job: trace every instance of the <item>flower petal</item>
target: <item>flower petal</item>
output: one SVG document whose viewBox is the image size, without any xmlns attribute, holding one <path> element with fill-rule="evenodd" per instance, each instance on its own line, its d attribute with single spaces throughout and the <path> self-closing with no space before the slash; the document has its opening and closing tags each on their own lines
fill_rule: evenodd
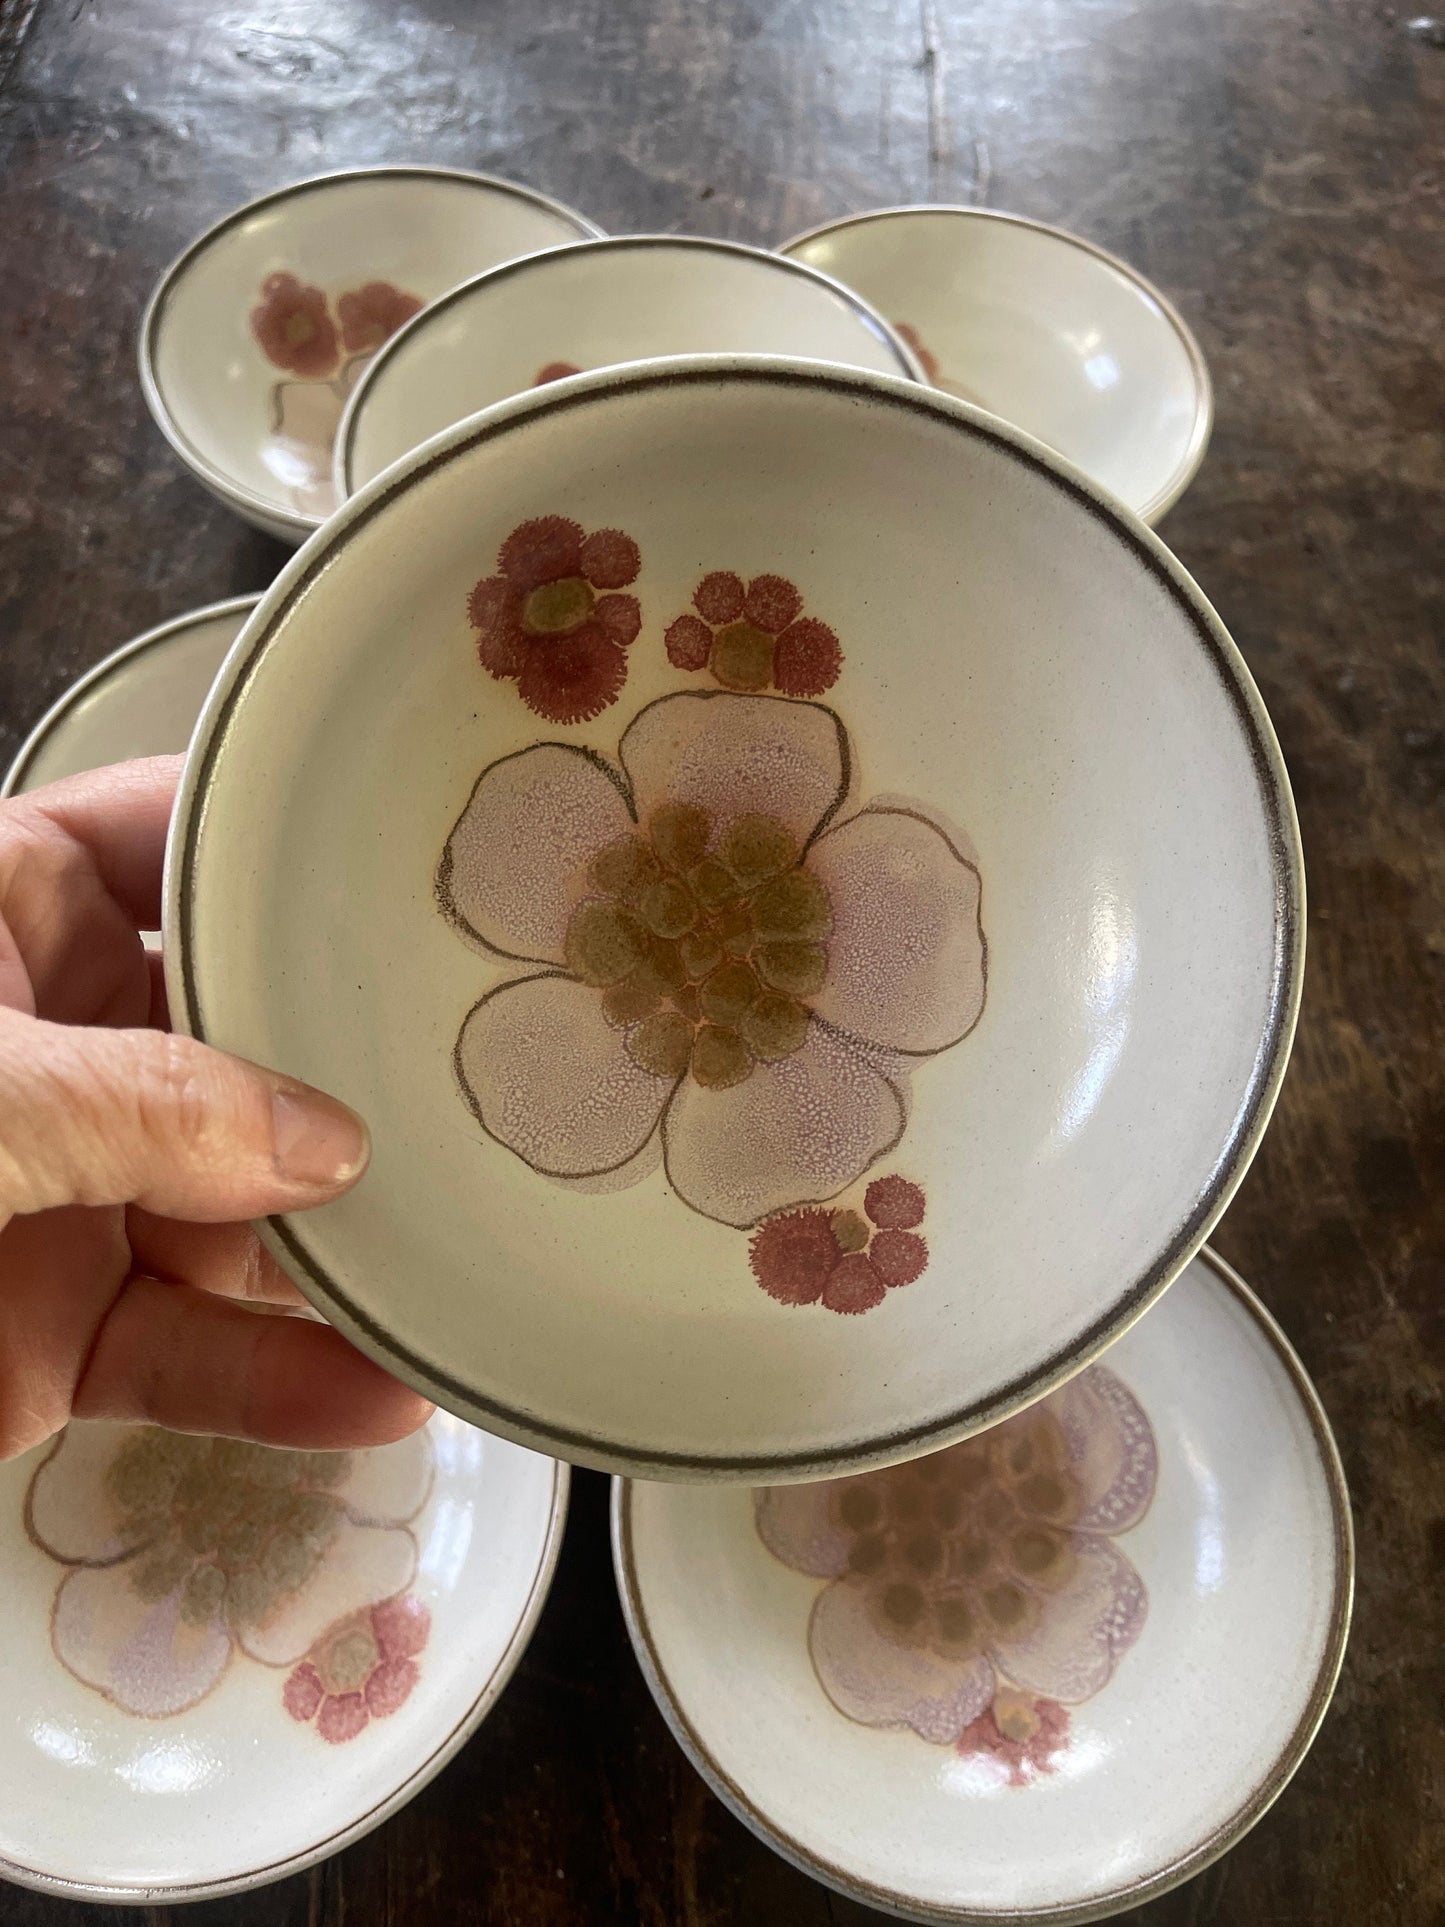
<svg viewBox="0 0 1445 1927">
<path fill-rule="evenodd" d="M 639 1154 L 654 1130 L 674 1082 L 643 1070 L 624 1050 L 624 1033 L 606 1022 L 600 993 L 565 976 L 550 974 L 507 982 L 483 998 L 466 1018 L 454 1053 L 457 1075 L 479 1122 L 488 1133 L 543 1175 L 566 1178 L 590 1177 L 620 1168 Z"/>
<path fill-rule="evenodd" d="M 837 715 L 821 705 L 772 697 L 688 691 L 662 698 L 641 711 L 622 737 L 618 756 L 632 786 L 639 822 L 664 802 L 698 805 L 710 812 L 715 829 L 743 814 L 757 813 L 781 820 L 802 845 L 836 813 L 847 793 L 852 768 L 847 735 Z"/>
<path fill-rule="evenodd" d="M 145 1602 L 130 1585 L 128 1565 L 103 1569 L 84 1568 L 70 1572 L 59 1586 L 52 1613 L 52 1642 L 58 1658 L 76 1678 L 99 1691 L 128 1712 L 154 1718 L 170 1716 L 195 1705 L 209 1692 L 226 1668 L 233 1650 L 230 1636 L 217 1618 L 194 1626 L 181 1619 L 179 1589 L 157 1602 Z"/>
<path fill-rule="evenodd" d="M 892 1149 L 901 1136 L 907 1116 L 902 1093 L 842 1037 L 813 1021 L 801 1048 L 785 1059 L 756 1065 L 745 1081 L 726 1089 L 704 1088 L 689 1077 L 682 1081 L 663 1121 L 663 1142 L 668 1179 L 686 1203 L 704 1215 L 744 1229 L 784 1207 L 832 1198 Z"/>
<path fill-rule="evenodd" d="M 757 1489 L 753 1495 L 756 1530 L 769 1551 L 791 1569 L 816 1577 L 834 1578 L 844 1570 L 851 1536 L 838 1528 L 833 1517 L 832 1498 L 837 1481 L 818 1483 Z"/>
<path fill-rule="evenodd" d="M 1133 1564 L 1110 1541 L 1078 1535 L 1075 1540 L 1076 1566 L 1068 1582 L 1059 1591 L 1044 1596 L 1042 1613 L 1032 1631 L 1018 1642 L 1000 1642 L 991 1653 L 1000 1670 L 1017 1685 L 1065 1704 L 1079 1704 L 1101 1689 L 1111 1677 L 1120 1658 L 1137 1639 L 1147 1615 L 1147 1589 Z"/>
<path fill-rule="evenodd" d="M 122 1445 L 141 1436 L 142 1428 L 98 1422 L 74 1422 L 66 1428 L 32 1478 L 26 1502 L 25 1521 L 28 1534 L 41 1549 L 64 1564 L 112 1565 L 156 1536 L 159 1528 L 146 1528 L 120 1504 L 108 1478 Z"/>
<path fill-rule="evenodd" d="M 1084 1510 L 1074 1524 L 1080 1530 L 1115 1534 L 1131 1528 L 1143 1517 L 1153 1497 L 1158 1473 L 1157 1448 L 1152 1426 L 1141 1405 L 1113 1371 L 1097 1364 L 1081 1373 L 1058 1394 L 1057 1410 L 1069 1441 L 1072 1467 L 1081 1485 Z"/>
<path fill-rule="evenodd" d="M 430 1494 L 433 1477 L 433 1452 L 426 1428 L 386 1446 L 354 1452 L 346 1478 L 330 1490 L 340 1499 L 355 1522 L 382 1525 L 405 1525 L 420 1512 Z"/>
<path fill-rule="evenodd" d="M 498 955 L 525 961 L 560 963 L 570 910 L 587 890 L 585 872 L 591 857 L 604 845 L 630 832 L 634 826 L 616 779 L 602 761 L 581 748 L 543 742 L 492 764 L 482 773 L 445 846 L 435 879 L 438 901 L 447 917 Z"/>
<path fill-rule="evenodd" d="M 828 945 L 828 976 L 813 1004 L 819 1015 L 840 1028 L 889 1049 L 912 1054 L 933 1054 L 961 1040 L 980 1018 L 985 996 L 986 951 L 980 923 L 980 874 L 932 821 L 899 808 L 871 807 L 819 838 L 809 856 L 809 868 L 829 891 L 835 924 Z"/>
<path fill-rule="evenodd" d="M 331 1540 L 319 1567 L 295 1593 L 283 1599 L 263 1623 L 238 1635 L 240 1645 L 249 1656 L 268 1665 L 291 1666 L 304 1657 L 321 1634 L 342 1617 L 392 1597 L 410 1586 L 417 1567 L 417 1549 L 412 1534 L 403 1528 L 361 1526 L 345 1518 Z"/>
<path fill-rule="evenodd" d="M 848 1717 L 871 1727 L 908 1728 L 934 1744 L 951 1744 L 991 1702 L 996 1683 L 994 1669 L 987 1659 L 948 1660 L 923 1649 L 909 1648 L 883 1637 L 869 1616 L 860 1589 L 836 1581 L 825 1589 L 814 1606 L 809 1629 L 809 1648 L 816 1675 L 832 1703 Z"/>
</svg>

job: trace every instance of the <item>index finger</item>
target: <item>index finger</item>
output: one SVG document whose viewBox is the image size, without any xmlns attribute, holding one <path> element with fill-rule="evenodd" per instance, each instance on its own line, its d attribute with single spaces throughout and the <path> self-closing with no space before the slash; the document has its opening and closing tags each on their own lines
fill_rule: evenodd
<svg viewBox="0 0 1445 1927">
<path fill-rule="evenodd" d="M 66 778 L 0 804 L 0 840 L 7 815 L 39 815 L 86 851 L 105 889 L 141 929 L 158 927 L 160 919 L 161 879 L 166 837 L 184 758 L 178 755 L 135 760 Z"/>
</svg>

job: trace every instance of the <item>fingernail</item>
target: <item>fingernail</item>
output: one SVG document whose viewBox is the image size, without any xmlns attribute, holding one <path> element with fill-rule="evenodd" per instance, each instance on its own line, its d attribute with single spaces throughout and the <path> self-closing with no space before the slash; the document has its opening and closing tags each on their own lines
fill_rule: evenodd
<svg viewBox="0 0 1445 1927">
<path fill-rule="evenodd" d="M 302 1084 L 276 1090 L 273 1098 L 274 1158 L 279 1173 L 285 1178 L 305 1186 L 335 1188 L 353 1181 L 365 1166 L 371 1145 L 365 1124 L 353 1111 L 335 1100 Z"/>
</svg>

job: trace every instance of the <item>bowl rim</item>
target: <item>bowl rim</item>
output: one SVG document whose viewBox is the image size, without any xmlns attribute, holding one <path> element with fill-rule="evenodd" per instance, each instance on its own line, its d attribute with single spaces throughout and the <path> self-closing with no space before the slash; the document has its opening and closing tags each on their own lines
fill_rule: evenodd
<svg viewBox="0 0 1445 1927">
<path fill-rule="evenodd" d="M 0 1877 L 31 1890 L 71 1900 L 130 1905 L 178 1904 L 213 1899 L 258 1888 L 303 1871 L 336 1854 L 382 1824 L 420 1792 L 443 1769 L 480 1726 L 506 1688 L 530 1642 L 552 1586 L 564 1536 L 570 1496 L 570 1466 L 555 1459 L 548 1522 L 537 1565 L 521 1614 L 498 1660 L 471 1703 L 417 1768 L 399 1785 L 355 1819 L 295 1854 L 216 1880 L 116 1884 L 74 1880 L 44 1872 L 0 1855 Z"/>
<path fill-rule="evenodd" d="M 1269 1769 L 1223 1822 L 1194 1847 L 1163 1868 L 1085 1902 L 1063 1902 L 1026 1911 L 1012 1908 L 973 1910 L 929 1906 L 895 1890 L 860 1881 L 777 1827 L 714 1759 L 674 1693 L 653 1637 L 638 1585 L 631 1508 L 633 1479 L 614 1476 L 609 1510 L 614 1573 L 628 1636 L 652 1697 L 680 1748 L 719 1800 L 758 1838 L 799 1870 L 846 1897 L 928 1927 L 1000 1927 L 1000 1923 L 1047 1922 L 1052 1927 L 1077 1927 L 1147 1903 L 1180 1885 L 1224 1855 L 1263 1817 L 1292 1779 L 1312 1745 L 1334 1695 L 1348 1642 L 1355 1584 L 1355 1548 L 1349 1491 L 1333 1430 L 1315 1386 L 1279 1323 L 1235 1269 L 1207 1244 L 1196 1254 L 1253 1319 L 1282 1365 L 1307 1418 L 1329 1496 L 1333 1553 L 1330 1614 L 1322 1657 L 1299 1719 Z"/>
<path fill-rule="evenodd" d="M 372 389 L 406 344 L 452 305 L 522 271 L 547 273 L 547 263 L 558 257 L 678 248 L 760 261 L 802 275 L 826 288 L 852 310 L 892 353 L 905 377 L 926 385 L 927 378 L 918 357 L 888 320 L 856 291 L 830 274 L 776 251 L 715 237 L 647 232 L 637 234 L 599 235 L 507 261 L 468 279 L 438 297 L 403 324 L 374 355 L 348 397 L 334 442 L 333 483 L 340 503 L 355 493 L 351 475 L 357 417 Z M 600 364 L 603 369 L 626 366 L 659 357 L 641 356 L 622 362 Z M 578 373 L 598 373 L 594 367 Z"/>
<path fill-rule="evenodd" d="M 137 353 L 140 383 L 151 418 L 173 451 L 203 484 L 243 516 L 262 516 L 272 526 L 304 539 L 327 519 L 289 509 L 229 475 L 195 447 L 173 416 L 157 371 L 156 352 L 166 304 L 179 281 L 202 253 L 237 225 L 263 209 L 320 190 L 364 180 L 414 178 L 483 187 L 538 206 L 574 225 L 580 239 L 604 238 L 603 230 L 580 212 L 542 192 L 504 178 L 472 170 L 419 163 L 390 163 L 327 171 L 290 182 L 235 207 L 191 241 L 163 270 L 145 305 L 138 330 Z"/>
<path fill-rule="evenodd" d="M 779 357 L 716 356 L 659 360 L 567 379 L 498 404 L 432 437 L 358 491 L 284 567 L 231 649 L 191 740 L 167 843 L 164 888 L 165 973 L 173 1026 L 208 1042 L 192 930 L 198 835 L 209 791 L 252 669 L 289 611 L 357 533 L 396 496 L 469 449 L 544 415 L 631 391 L 736 382 L 811 388 L 912 411 L 996 447 L 1068 496 L 1112 534 L 1179 607 L 1229 699 L 1253 764 L 1268 836 L 1274 895 L 1273 955 L 1266 1021 L 1224 1150 L 1150 1263 L 1086 1329 L 1031 1367 L 942 1417 L 849 1441 L 784 1454 L 706 1454 L 620 1444 L 483 1395 L 387 1333 L 314 1259 L 291 1219 L 279 1215 L 257 1224 L 264 1243 L 321 1313 L 385 1369 L 463 1418 L 525 1446 L 601 1471 L 684 1481 L 800 1482 L 907 1460 L 990 1426 L 1060 1385 L 1122 1335 L 1195 1255 L 1233 1196 L 1261 1141 L 1283 1080 L 1298 1016 L 1305 950 L 1305 875 L 1293 797 L 1273 726 L 1243 657 L 1202 592 L 1161 540 L 1110 495 L 1023 431 L 927 385 L 830 364 Z"/>
<path fill-rule="evenodd" d="M 78 702 L 140 655 L 190 629 L 229 615 L 249 614 L 261 599 L 261 592 L 251 592 L 204 605 L 140 633 L 99 660 L 65 688 L 28 732 L 0 783 L 0 801 L 21 793 L 31 765 L 50 737 Z"/>
<path fill-rule="evenodd" d="M 960 203 L 924 203 L 867 210 L 820 223 L 791 237 L 777 250 L 790 258 L 792 249 L 844 229 L 901 216 L 948 216 L 987 220 L 1040 233 L 1078 249 L 1117 271 L 1159 308 L 1184 348 L 1195 384 L 1195 414 L 1188 439 L 1172 473 L 1141 506 L 1125 505 L 1152 527 L 1179 500 L 1199 470 L 1208 447 L 1215 416 L 1214 384 L 1201 346 L 1179 309 L 1155 283 L 1124 259 L 1094 241 L 1053 224 L 1008 211 Z"/>
</svg>

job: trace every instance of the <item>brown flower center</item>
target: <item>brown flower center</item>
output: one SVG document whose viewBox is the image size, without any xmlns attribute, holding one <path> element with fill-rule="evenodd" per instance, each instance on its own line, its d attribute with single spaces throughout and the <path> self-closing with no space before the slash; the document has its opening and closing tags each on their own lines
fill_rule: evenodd
<svg viewBox="0 0 1445 1927">
<path fill-rule="evenodd" d="M 593 892 L 573 911 L 564 940 L 566 966 L 579 980 L 602 990 L 606 1017 L 627 1031 L 626 1048 L 636 1063 L 658 1077 L 678 1078 L 688 1071 L 705 1088 L 724 1089 L 745 1081 L 759 1062 L 779 1061 L 802 1048 L 809 1021 L 809 1003 L 826 980 L 832 908 L 824 885 L 802 865 L 797 841 L 780 820 L 756 813 L 733 818 L 716 836 L 710 814 L 696 806 L 668 803 L 653 813 L 643 834 L 623 836 L 597 852 L 586 875 Z"/>
<path fill-rule="evenodd" d="M 975 1440 L 910 1465 L 840 1484 L 833 1500 L 835 1523 L 849 1540 L 844 1572 L 849 1583 L 860 1586 L 875 1624 L 889 1639 L 962 1659 L 1028 1635 L 1047 1608 L 1047 1596 L 1065 1584 L 1076 1568 L 1075 1538 L 1070 1528 L 1080 1511 L 1080 1495 L 1063 1429 L 1046 1411 L 1001 1428 L 1002 1434 Z M 851 1235 L 850 1212 L 838 1211 L 830 1222 L 841 1244 Z"/>
</svg>

